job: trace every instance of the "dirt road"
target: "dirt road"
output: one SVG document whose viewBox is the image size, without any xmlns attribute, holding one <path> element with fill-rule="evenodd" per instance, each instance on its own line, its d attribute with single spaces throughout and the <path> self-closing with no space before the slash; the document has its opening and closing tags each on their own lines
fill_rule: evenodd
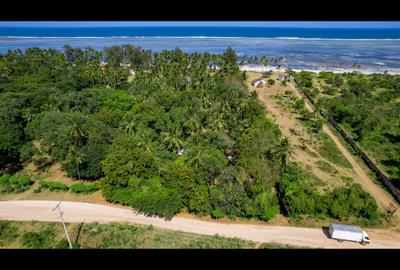
<svg viewBox="0 0 400 270">
<path fill-rule="evenodd" d="M 366 231 L 370 236 L 372 243 L 366 246 L 363 246 L 357 243 L 347 242 L 340 243 L 327 237 L 322 229 L 278 226 L 234 224 L 226 224 L 215 222 L 209 222 L 179 217 L 176 217 L 169 221 L 160 218 L 150 217 L 136 213 L 130 210 L 95 204 L 87 203 L 65 201 L 60 205 L 64 213 L 64 217 L 67 222 L 123 222 L 154 226 L 163 229 L 208 235 L 213 235 L 217 234 L 228 237 L 236 237 L 257 242 L 261 242 L 266 243 L 270 242 L 317 248 L 400 248 L 400 236 L 399 232 L 379 229 L 372 229 Z M 52 210 L 59 201 L 24 201 L 16 200 L 14 201 L 0 201 L 0 220 L 41 221 L 59 221 L 58 212 Z"/>
<path fill-rule="evenodd" d="M 396 206 L 397 209 L 400 209 L 400 207 L 396 200 L 386 191 L 373 182 L 373 180 L 368 176 L 364 170 L 358 163 L 349 151 L 343 144 L 339 139 L 330 129 L 327 124 L 323 124 L 323 130 L 334 142 L 338 148 L 348 161 L 349 161 L 357 175 L 354 179 L 358 183 L 374 197 L 382 210 L 386 210 L 389 206 L 390 202 L 391 203 Z M 288 85 L 296 94 L 300 98 L 304 98 L 307 109 L 313 113 L 314 109 L 307 99 L 302 96 L 298 90 L 292 83 L 288 83 Z M 396 211 L 396 215 L 400 214 L 400 210 Z"/>
</svg>

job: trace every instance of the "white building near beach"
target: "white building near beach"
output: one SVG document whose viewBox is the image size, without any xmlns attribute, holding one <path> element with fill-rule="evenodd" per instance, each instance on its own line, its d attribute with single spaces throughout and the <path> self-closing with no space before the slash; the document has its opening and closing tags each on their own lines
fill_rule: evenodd
<svg viewBox="0 0 400 270">
<path fill-rule="evenodd" d="M 264 86 L 266 82 L 265 81 L 265 80 L 261 78 L 256 78 L 258 79 L 255 79 L 251 81 L 251 85 L 252 85 L 256 87 L 260 87 Z"/>
</svg>

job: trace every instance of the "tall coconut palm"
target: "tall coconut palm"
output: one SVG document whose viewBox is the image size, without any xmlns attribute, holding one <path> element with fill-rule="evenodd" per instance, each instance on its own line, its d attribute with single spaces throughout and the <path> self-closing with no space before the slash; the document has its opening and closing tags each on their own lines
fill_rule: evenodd
<svg viewBox="0 0 400 270">
<path fill-rule="evenodd" d="M 172 151 L 177 151 L 183 146 L 183 142 L 180 140 L 176 134 L 172 134 L 169 132 L 162 132 L 161 135 L 161 142 L 167 150 Z"/>
<path fill-rule="evenodd" d="M 266 56 L 262 56 L 261 59 L 261 64 L 266 67 L 268 66 L 268 58 Z"/>
<path fill-rule="evenodd" d="M 270 153 L 275 161 L 277 161 L 279 165 L 281 171 L 285 168 L 288 162 L 288 158 L 293 156 L 292 155 L 292 149 L 289 142 L 287 138 L 285 138 L 279 142 L 275 144 L 271 147 Z"/>
<path fill-rule="evenodd" d="M 88 137 L 88 132 L 85 130 L 84 125 L 84 119 L 77 116 L 78 115 L 73 115 L 70 120 L 69 127 L 69 134 L 70 136 L 73 140 L 76 145 L 80 146 L 80 145 L 84 144 L 84 143 Z"/>
<path fill-rule="evenodd" d="M 199 131 L 201 127 L 201 125 L 200 121 L 196 115 L 193 115 L 187 119 L 184 123 L 183 126 L 188 130 L 190 134 L 193 134 Z"/>
<path fill-rule="evenodd" d="M 220 112 L 213 112 L 208 119 L 207 123 L 210 128 L 210 129 L 214 130 L 219 131 L 225 128 L 225 123 L 223 119 L 223 114 Z"/>
<path fill-rule="evenodd" d="M 202 161 L 202 156 L 203 150 L 202 145 L 199 144 L 192 149 L 187 157 L 186 161 L 187 161 L 189 165 L 196 169 L 199 167 Z"/>
<path fill-rule="evenodd" d="M 75 164 L 75 166 L 79 180 L 81 179 L 80 172 L 79 166 L 82 165 L 83 161 L 83 155 L 75 145 L 74 145 L 72 146 L 71 146 L 67 155 L 66 160 L 70 162 Z"/>
</svg>

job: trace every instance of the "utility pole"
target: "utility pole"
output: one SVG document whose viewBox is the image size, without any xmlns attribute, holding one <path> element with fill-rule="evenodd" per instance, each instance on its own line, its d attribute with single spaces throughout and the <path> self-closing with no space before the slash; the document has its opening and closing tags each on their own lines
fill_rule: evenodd
<svg viewBox="0 0 400 270">
<path fill-rule="evenodd" d="M 62 201 L 60 201 L 53 210 L 54 212 L 57 208 L 60 214 L 60 218 L 61 218 L 64 230 L 65 233 L 68 241 L 69 247 L 71 249 L 73 248 L 72 245 L 67 229 L 65 223 L 63 216 L 63 212 L 61 210 L 60 205 Z"/>
</svg>

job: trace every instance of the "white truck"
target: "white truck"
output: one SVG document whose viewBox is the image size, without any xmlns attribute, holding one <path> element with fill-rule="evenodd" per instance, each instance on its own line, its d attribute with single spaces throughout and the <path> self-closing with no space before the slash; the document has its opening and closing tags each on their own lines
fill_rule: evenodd
<svg viewBox="0 0 400 270">
<path fill-rule="evenodd" d="M 340 242 L 347 241 L 351 241 L 358 242 L 364 245 L 370 243 L 370 240 L 368 234 L 360 228 L 355 226 L 346 225 L 340 224 L 335 224 L 331 223 L 329 227 L 329 233 L 331 238 L 334 239 L 338 240 Z"/>
</svg>

